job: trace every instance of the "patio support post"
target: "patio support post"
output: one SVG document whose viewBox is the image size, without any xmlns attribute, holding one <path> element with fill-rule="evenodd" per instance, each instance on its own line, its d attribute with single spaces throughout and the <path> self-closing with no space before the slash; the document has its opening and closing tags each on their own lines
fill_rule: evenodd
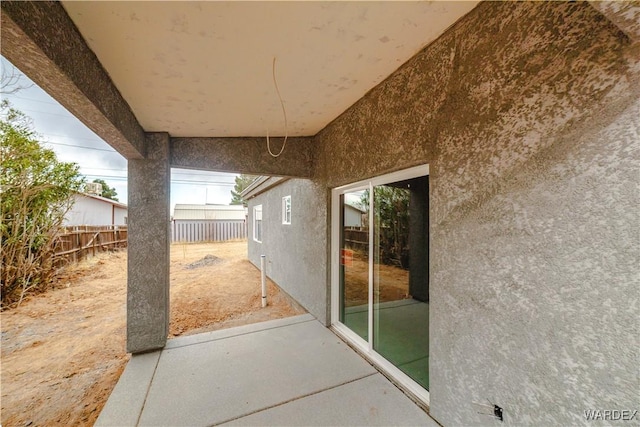
<svg viewBox="0 0 640 427">
<path fill-rule="evenodd" d="M 170 236 L 170 192 L 169 135 L 165 133 L 145 133 L 147 155 L 145 159 L 128 160 L 128 225 L 129 229 L 128 240 L 127 321 L 127 352 L 140 353 L 162 348 L 166 343 L 169 327 L 169 288 Z"/>
</svg>

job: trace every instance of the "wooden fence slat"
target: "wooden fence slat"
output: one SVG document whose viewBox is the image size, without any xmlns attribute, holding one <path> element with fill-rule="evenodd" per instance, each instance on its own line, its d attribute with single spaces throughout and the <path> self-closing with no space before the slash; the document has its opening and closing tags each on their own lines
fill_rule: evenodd
<svg viewBox="0 0 640 427">
<path fill-rule="evenodd" d="M 54 245 L 54 258 L 56 265 L 60 266 L 66 263 L 79 261 L 90 253 L 95 256 L 98 251 L 103 251 L 113 247 L 127 247 L 127 226 L 73 226 L 73 227 L 65 229 L 63 233 L 57 236 Z"/>
</svg>

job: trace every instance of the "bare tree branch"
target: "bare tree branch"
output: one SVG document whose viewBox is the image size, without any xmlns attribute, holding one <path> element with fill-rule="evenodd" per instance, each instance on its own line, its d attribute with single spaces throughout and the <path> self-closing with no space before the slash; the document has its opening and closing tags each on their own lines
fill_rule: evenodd
<svg viewBox="0 0 640 427">
<path fill-rule="evenodd" d="M 21 90 L 29 88 L 33 86 L 33 83 L 28 84 L 22 83 L 26 77 L 16 68 L 4 60 L 2 63 L 2 68 L 0 84 L 0 94 L 7 95 L 15 94 Z"/>
</svg>

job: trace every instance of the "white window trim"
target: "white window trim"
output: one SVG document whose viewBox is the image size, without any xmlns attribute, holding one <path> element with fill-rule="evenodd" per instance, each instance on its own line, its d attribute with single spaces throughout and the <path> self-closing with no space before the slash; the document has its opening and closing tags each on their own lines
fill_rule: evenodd
<svg viewBox="0 0 640 427">
<path fill-rule="evenodd" d="M 252 223 L 253 233 L 253 239 L 255 242 L 262 243 L 263 223 L 262 212 L 263 214 L 263 208 L 262 204 L 253 207 L 253 219 Z M 256 233 L 256 226 L 257 216 L 256 214 L 258 210 L 260 213 L 261 233 L 260 240 L 257 238 Z"/>
<path fill-rule="evenodd" d="M 282 224 L 286 225 L 290 225 L 291 223 L 292 210 L 291 209 L 291 195 L 288 195 L 282 198 Z M 287 220 L 287 200 L 288 202 L 288 212 L 289 216 Z"/>
</svg>

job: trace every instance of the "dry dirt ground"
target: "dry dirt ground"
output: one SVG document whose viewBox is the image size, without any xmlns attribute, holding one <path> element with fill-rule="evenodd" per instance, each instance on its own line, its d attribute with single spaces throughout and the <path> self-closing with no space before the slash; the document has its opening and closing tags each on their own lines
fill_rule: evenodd
<svg viewBox="0 0 640 427">
<path fill-rule="evenodd" d="M 52 291 L 26 299 L 19 307 L 1 312 L 1 425 L 6 426 L 93 425 L 129 358 L 125 352 L 126 292 L 126 250 L 103 254 L 66 268 Z M 272 283 L 268 285 L 269 305 L 262 310 L 260 292 L 260 273 L 246 258 L 246 241 L 209 244 L 176 244 L 171 247 L 171 306 L 170 337 L 207 331 L 300 314 L 305 311 Z"/>
<path fill-rule="evenodd" d="M 394 266 L 381 264 L 374 264 L 374 271 L 376 286 L 374 290 L 374 294 L 375 302 L 385 302 L 411 298 L 409 291 L 409 271 Z M 357 252 L 354 252 L 352 264 L 345 268 L 345 306 L 349 307 L 364 305 L 368 303 L 368 260 Z"/>
</svg>

